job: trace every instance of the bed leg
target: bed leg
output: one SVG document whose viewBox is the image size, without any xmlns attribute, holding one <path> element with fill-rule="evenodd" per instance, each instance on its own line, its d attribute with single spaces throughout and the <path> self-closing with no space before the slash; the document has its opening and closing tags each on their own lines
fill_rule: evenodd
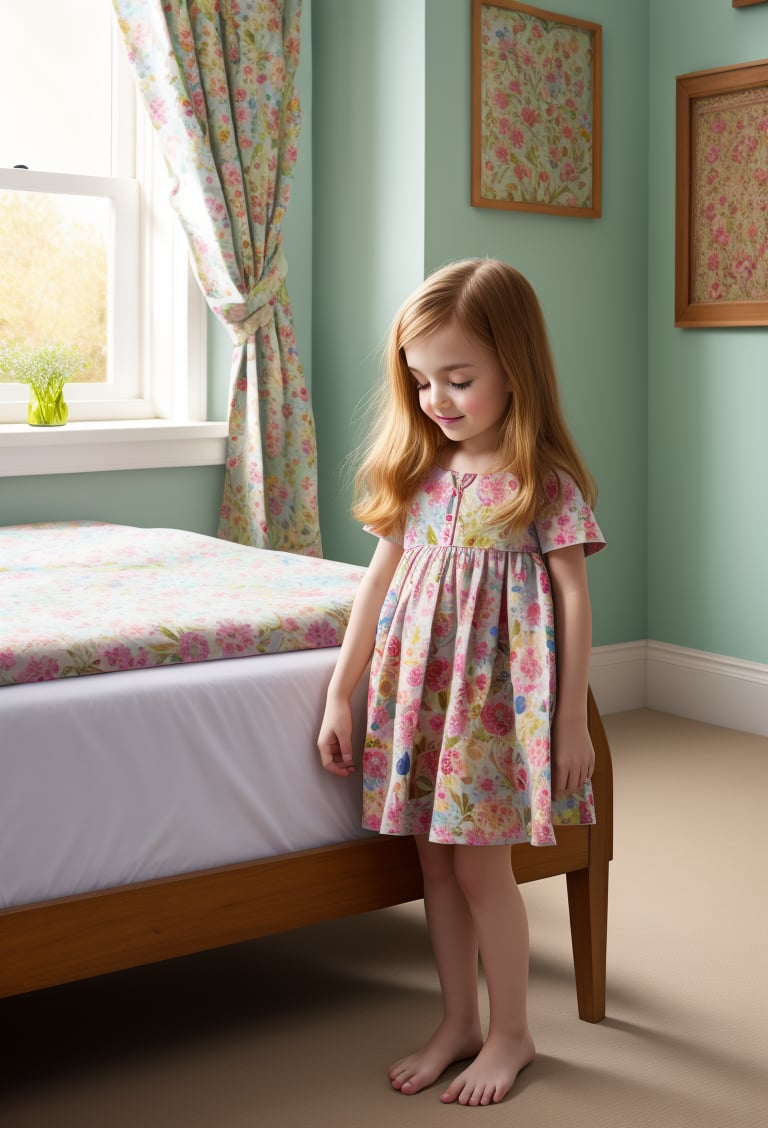
<svg viewBox="0 0 768 1128">
<path fill-rule="evenodd" d="M 566 877 L 579 1017 L 583 1020 L 595 1023 L 606 1017 L 606 969 L 609 863 L 612 857 L 613 827 L 613 803 L 612 770 L 610 751 L 600 715 L 590 689 L 588 696 L 588 725 L 596 757 L 593 781 L 597 824 L 590 828 L 588 868 L 567 873 Z"/>
<path fill-rule="evenodd" d="M 595 1024 L 605 1018 L 608 881 L 608 865 L 601 867 L 593 866 L 566 874 L 576 986 L 579 1018 Z"/>
</svg>

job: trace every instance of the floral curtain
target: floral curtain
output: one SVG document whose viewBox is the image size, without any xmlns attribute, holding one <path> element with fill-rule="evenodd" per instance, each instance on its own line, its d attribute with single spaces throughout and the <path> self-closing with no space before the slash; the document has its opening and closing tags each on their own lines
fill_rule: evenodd
<svg viewBox="0 0 768 1128">
<path fill-rule="evenodd" d="M 187 233 L 197 277 L 211 309 L 227 327 L 234 342 L 225 487 L 219 522 L 219 536 L 236 542 L 320 556 L 314 425 L 297 349 L 280 234 L 297 153 L 301 109 L 293 85 L 299 56 L 301 0 L 112 0 L 140 90 L 174 181 L 171 200 Z"/>
</svg>

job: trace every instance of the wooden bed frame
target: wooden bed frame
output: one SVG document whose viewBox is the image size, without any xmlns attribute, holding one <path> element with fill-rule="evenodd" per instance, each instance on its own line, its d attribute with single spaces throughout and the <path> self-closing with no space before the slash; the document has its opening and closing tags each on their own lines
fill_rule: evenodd
<svg viewBox="0 0 768 1128">
<path fill-rule="evenodd" d="M 266 935 L 418 899 L 423 892 L 413 839 L 378 837 L 90 893 L 0 911 L 0 998 L 252 939 Z M 579 1016 L 592 1023 L 605 1017 L 606 952 L 609 861 L 612 856 L 612 774 L 610 752 L 600 716 L 590 690 L 588 705 L 589 727 L 597 759 L 593 777 L 597 822 L 593 827 L 557 828 L 557 846 L 537 848 L 525 844 L 512 847 L 512 865 L 519 883 L 562 874 L 566 875 Z"/>
</svg>

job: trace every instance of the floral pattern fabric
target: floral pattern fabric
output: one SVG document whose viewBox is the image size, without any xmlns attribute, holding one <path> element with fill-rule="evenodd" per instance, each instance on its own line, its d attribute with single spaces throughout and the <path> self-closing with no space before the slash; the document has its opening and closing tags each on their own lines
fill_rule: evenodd
<svg viewBox="0 0 768 1128">
<path fill-rule="evenodd" d="M 693 189 L 693 216 L 695 257 L 692 272 L 692 300 L 702 302 L 765 300 L 768 296 L 768 239 L 765 226 L 766 203 L 768 191 L 768 116 L 764 89 L 696 99 L 694 103 L 693 147 L 697 157 Z"/>
<path fill-rule="evenodd" d="M 340 645 L 363 569 L 347 564 L 244 546 L 194 533 L 171 529 L 148 529 L 86 522 L 0 527 L 0 604 L 2 611 L 0 638 L 0 686 L 147 667 Z"/>
<path fill-rule="evenodd" d="M 503 200 L 559 207 L 588 209 L 593 207 L 592 156 L 594 125 L 592 118 L 592 40 L 590 30 L 525 12 L 483 4 L 482 9 L 481 39 L 483 52 L 482 97 L 482 141 L 481 196 L 487 200 Z"/>
<path fill-rule="evenodd" d="M 594 823 L 594 802 L 591 784 L 557 802 L 551 796 L 550 724 L 555 694 L 555 630 L 552 596 L 543 554 L 572 544 L 583 544 L 586 554 L 597 552 L 605 543 L 592 512 L 570 478 L 549 482 L 547 505 L 530 529 L 507 532 L 489 529 L 488 514 L 517 484 L 507 473 L 458 476 L 437 467 L 427 477 L 410 510 L 404 534 L 404 552 L 380 616 L 371 670 L 364 766 L 364 827 L 390 834 L 427 833 L 432 841 L 445 843 L 496 844 L 531 842 L 537 846 L 555 844 L 553 825 Z"/>
<path fill-rule="evenodd" d="M 193 4 L 163 3 L 159 0 L 112 0 L 140 91 L 174 180 L 172 202 L 186 231 L 199 282 L 211 309 L 227 327 L 234 342 L 230 384 L 229 442 L 218 536 L 237 542 L 310 555 L 321 555 L 317 502 L 316 457 L 314 423 L 293 329 L 292 307 L 286 290 L 281 228 L 290 195 L 301 116 L 294 85 L 300 42 L 301 0 L 206 0 Z"/>
</svg>

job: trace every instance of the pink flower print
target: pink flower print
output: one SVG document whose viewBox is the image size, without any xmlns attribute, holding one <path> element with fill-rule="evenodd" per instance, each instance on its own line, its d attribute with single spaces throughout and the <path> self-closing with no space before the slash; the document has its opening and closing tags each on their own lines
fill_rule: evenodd
<svg viewBox="0 0 768 1128">
<path fill-rule="evenodd" d="M 531 767 L 540 768 L 545 767 L 549 760 L 550 747 L 548 738 L 543 737 L 538 737 L 528 743 L 526 750 Z"/>
<path fill-rule="evenodd" d="M 713 240 L 723 246 L 727 246 L 730 241 L 730 236 L 725 230 L 722 224 L 719 224 L 715 231 L 712 234 Z"/>
<path fill-rule="evenodd" d="M 509 137 L 511 145 L 516 149 L 520 149 L 523 148 L 525 141 L 524 135 L 522 131 L 518 129 L 513 129 L 510 133 Z"/>
<path fill-rule="evenodd" d="M 461 770 L 461 763 L 460 758 L 455 750 L 451 749 L 444 752 L 440 760 L 440 769 L 443 776 L 450 776 L 455 774 Z"/>
<path fill-rule="evenodd" d="M 493 792 L 495 785 L 493 780 L 490 777 L 486 776 L 479 781 L 479 788 L 487 794 Z"/>
<path fill-rule="evenodd" d="M 14 653 L 8 649 L 4 651 L 0 651 L 0 669 L 10 670 L 16 663 L 16 658 Z"/>
<path fill-rule="evenodd" d="M 528 647 L 525 651 L 519 665 L 521 671 L 528 681 L 534 681 L 538 679 L 542 672 L 542 668 L 535 651 L 532 647 Z"/>
<path fill-rule="evenodd" d="M 238 624 L 232 621 L 223 621 L 217 624 L 216 635 L 216 641 L 220 648 L 223 656 L 228 657 L 243 653 L 254 644 L 254 638 L 251 628 L 246 624 Z"/>
<path fill-rule="evenodd" d="M 538 111 L 528 106 L 524 106 L 521 111 L 521 118 L 531 129 L 539 122 L 540 118 Z"/>
<path fill-rule="evenodd" d="M 25 668 L 19 676 L 18 681 L 26 683 L 52 680 L 58 677 L 60 669 L 58 662 L 54 659 L 48 656 L 44 656 L 38 659 L 30 659 Z"/>
<path fill-rule="evenodd" d="M 134 661 L 133 656 L 129 648 L 121 643 L 103 650 L 103 655 L 111 669 L 126 670 L 134 667 Z"/>
<path fill-rule="evenodd" d="M 188 662 L 205 661 L 209 656 L 210 650 L 208 642 L 204 635 L 193 631 L 182 632 L 179 639 L 179 651 L 182 662 Z"/>
<path fill-rule="evenodd" d="M 715 271 L 719 269 L 719 256 L 717 251 L 713 251 L 709 256 L 707 262 L 707 266 L 711 271 Z"/>
<path fill-rule="evenodd" d="M 505 479 L 501 475 L 495 475 L 482 478 L 478 481 L 477 488 L 477 495 L 478 499 L 483 505 L 492 506 L 500 504 L 504 501 L 507 491 L 507 484 Z"/>
<path fill-rule="evenodd" d="M 549 791 L 547 788 L 541 788 L 536 797 L 534 805 L 535 809 L 538 811 L 548 812 L 551 806 L 551 799 Z"/>
<path fill-rule="evenodd" d="M 578 179 L 578 173 L 571 161 L 566 161 L 560 169 L 560 179 L 565 183 L 574 181 Z"/>
<path fill-rule="evenodd" d="M 468 709 L 465 703 L 455 703 L 450 712 L 446 728 L 446 734 L 449 736 L 462 736 L 468 727 L 469 719 Z"/>
<path fill-rule="evenodd" d="M 526 619 L 528 626 L 533 627 L 538 626 L 541 620 L 541 608 L 538 602 L 535 601 L 529 605 L 526 614 Z"/>
<path fill-rule="evenodd" d="M 440 639 L 448 637 L 452 631 L 453 623 L 452 619 L 443 613 L 438 613 L 433 620 L 433 636 Z"/>
<path fill-rule="evenodd" d="M 155 125 L 164 124 L 167 122 L 167 115 L 165 106 L 162 98 L 158 95 L 154 95 L 150 100 L 148 106 L 148 110 L 150 117 Z M 202 94 L 199 96 L 202 98 Z"/>
<path fill-rule="evenodd" d="M 522 184 L 522 181 L 531 179 L 531 171 L 527 166 L 517 163 L 514 167 L 514 175 Z"/>
<path fill-rule="evenodd" d="M 445 690 L 448 686 L 450 682 L 451 672 L 451 666 L 445 659 L 439 658 L 429 662 L 426 671 L 425 682 L 428 688 L 434 692 L 439 692 Z"/>
<path fill-rule="evenodd" d="M 383 751 L 379 749 L 366 749 L 364 756 L 364 760 L 363 767 L 365 775 L 374 779 L 385 779 L 388 774 L 388 765 L 387 758 Z"/>
<path fill-rule="evenodd" d="M 395 636 L 390 636 L 386 645 L 386 652 L 390 657 L 399 658 L 401 651 L 401 642 L 399 638 Z"/>
<path fill-rule="evenodd" d="M 398 797 L 394 797 L 389 800 L 387 808 L 386 829 L 393 834 L 397 834 L 401 832 L 402 828 L 402 820 L 404 808 L 404 804 L 402 799 Z"/>
<path fill-rule="evenodd" d="M 514 711 L 502 701 L 487 702 L 481 711 L 480 717 L 486 731 L 495 735 L 505 736 L 514 730 Z"/>
<path fill-rule="evenodd" d="M 313 621 L 310 625 L 305 634 L 305 640 L 309 645 L 310 648 L 321 648 L 334 646 L 338 644 L 338 636 L 336 631 L 329 623 L 321 621 Z"/>
<path fill-rule="evenodd" d="M 494 90 L 491 100 L 493 104 L 499 109 L 504 110 L 510 105 L 510 97 L 501 89 L 497 87 Z"/>
<path fill-rule="evenodd" d="M 413 737 L 416 727 L 416 718 L 413 710 L 408 710 L 400 716 L 398 726 L 398 733 L 401 743 L 406 747 L 410 747 L 413 741 Z"/>
<path fill-rule="evenodd" d="M 408 670 L 407 677 L 407 684 L 412 687 L 419 687 L 423 681 L 423 673 L 420 666 L 414 666 Z"/>
<path fill-rule="evenodd" d="M 445 717 L 441 714 L 433 714 L 429 719 L 429 728 L 438 735 L 443 731 L 445 723 Z"/>
<path fill-rule="evenodd" d="M 718 117 L 714 119 L 711 127 L 713 132 L 717 134 L 721 134 L 725 131 L 726 127 L 725 121 L 722 118 Z"/>
</svg>

